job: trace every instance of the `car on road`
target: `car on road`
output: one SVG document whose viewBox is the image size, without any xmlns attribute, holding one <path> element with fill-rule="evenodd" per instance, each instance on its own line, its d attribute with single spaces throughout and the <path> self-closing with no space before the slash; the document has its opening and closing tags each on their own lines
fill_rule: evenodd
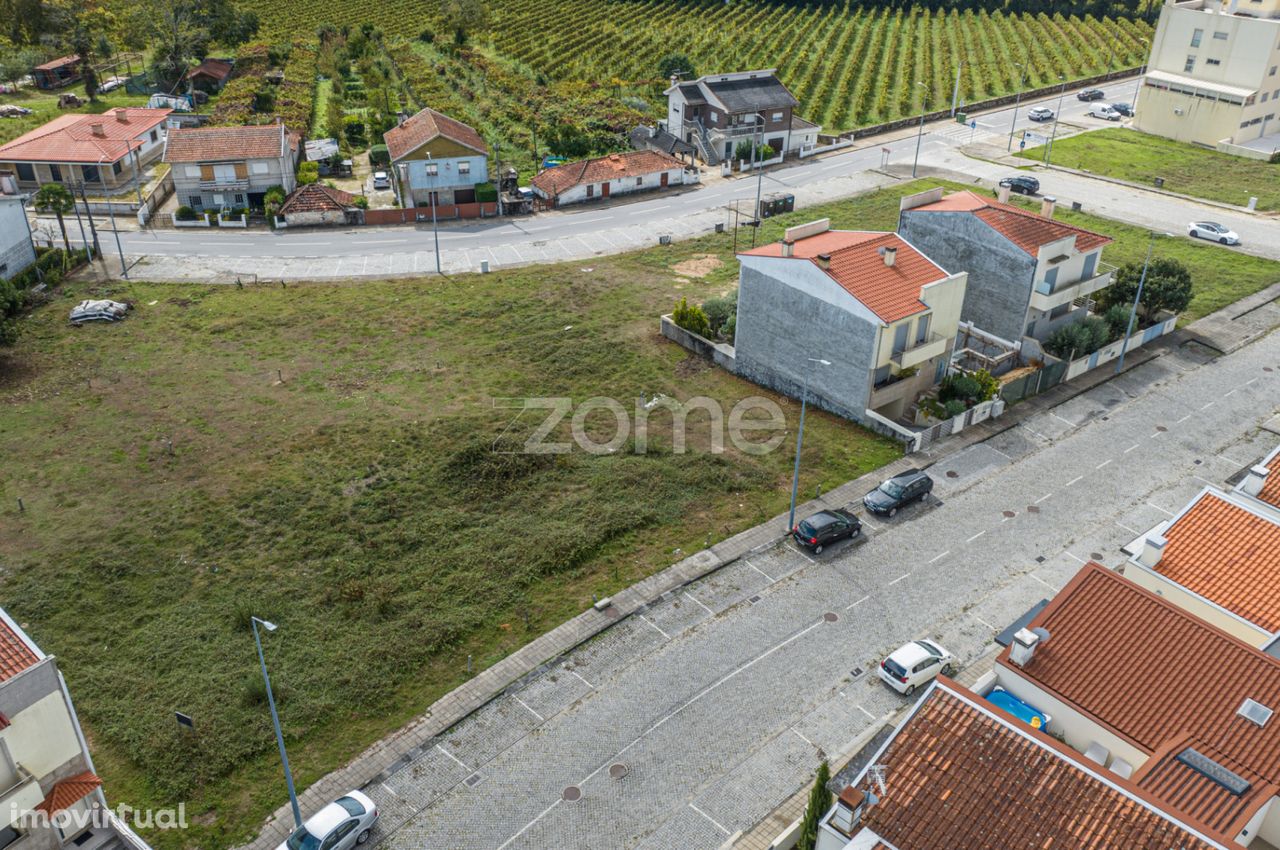
<svg viewBox="0 0 1280 850">
<path fill-rule="evenodd" d="M 1188 235 L 1193 238 L 1198 238 L 1218 242 L 1224 245 L 1240 245 L 1240 239 L 1238 234 L 1221 224 L 1213 222 L 1201 221 L 1188 224 Z"/>
<path fill-rule="evenodd" d="M 129 308 L 129 304 L 107 300 L 84 300 L 70 311 L 69 319 L 72 324 L 79 325 L 89 322 L 96 321 L 114 322 L 124 318 Z"/>
<path fill-rule="evenodd" d="M 918 469 L 912 469 L 892 477 L 884 482 L 877 488 L 864 496 L 863 503 L 867 510 L 875 514 L 893 517 L 900 509 L 913 502 L 923 500 L 933 489 L 933 481 L 926 473 Z"/>
<path fill-rule="evenodd" d="M 1102 99 L 1106 96 L 1102 90 L 1094 88 L 1089 88 L 1081 91 L 1077 93 L 1077 99 L 1081 101 L 1093 101 Z"/>
<path fill-rule="evenodd" d="M 378 814 L 377 808 L 371 799 L 359 791 L 353 790 L 323 808 L 297 828 L 276 850 L 349 850 L 368 841 Z"/>
<path fill-rule="evenodd" d="M 1028 118 L 1033 121 L 1040 122 L 1052 120 L 1054 117 L 1054 113 L 1052 109 L 1042 106 L 1031 108 L 1028 113 Z"/>
<path fill-rule="evenodd" d="M 1126 103 L 1111 103 L 1110 107 L 1124 117 L 1133 117 L 1134 113 L 1131 105 Z"/>
<path fill-rule="evenodd" d="M 878 668 L 879 677 L 897 692 L 909 696 L 920 686 L 932 681 L 939 673 L 950 676 L 954 673 L 955 657 L 936 642 L 920 639 L 904 644 L 881 662 Z"/>
<path fill-rule="evenodd" d="M 1000 186 L 1009 188 L 1014 192 L 1026 195 L 1033 195 L 1039 193 L 1040 185 L 1037 179 L 1033 177 L 1023 175 L 1019 175 L 1002 179 L 999 183 Z"/>
<path fill-rule="evenodd" d="M 391 185 L 388 173 L 384 171 L 378 171 L 373 173 L 373 189 L 380 190 L 390 189 Z"/>
<path fill-rule="evenodd" d="M 857 538 L 861 534 L 862 524 L 855 514 L 843 509 L 821 511 L 799 522 L 792 531 L 793 538 L 799 546 L 809 549 L 815 554 L 821 554 L 825 547 L 841 540 Z"/>
<path fill-rule="evenodd" d="M 1105 104 L 1095 104 L 1089 110 L 1087 114 L 1092 117 L 1101 118 L 1105 120 L 1116 121 L 1121 120 L 1122 114 L 1109 105 Z"/>
</svg>

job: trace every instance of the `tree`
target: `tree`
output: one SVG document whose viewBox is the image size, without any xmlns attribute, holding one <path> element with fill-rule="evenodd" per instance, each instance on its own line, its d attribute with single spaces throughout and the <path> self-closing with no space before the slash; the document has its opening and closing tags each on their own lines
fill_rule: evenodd
<svg viewBox="0 0 1280 850">
<path fill-rule="evenodd" d="M 693 61 L 685 53 L 673 52 L 663 57 L 658 64 L 658 75 L 663 82 L 668 81 L 672 76 L 677 75 L 686 80 L 696 79 L 697 75 Z"/>
<path fill-rule="evenodd" d="M 1139 308 L 1143 320 L 1150 321 L 1162 310 L 1179 313 L 1187 308 L 1193 295 L 1193 286 L 1190 271 L 1178 260 L 1170 258 L 1155 258 L 1149 264 Z M 1128 263 L 1117 271 L 1114 282 L 1102 292 L 1100 300 L 1104 307 L 1133 305 L 1142 271 L 1142 264 Z"/>
<path fill-rule="evenodd" d="M 34 196 L 34 207 L 39 212 L 51 212 L 55 215 L 64 240 L 64 245 L 68 254 L 71 250 L 64 220 L 64 215 L 75 210 L 75 198 L 61 183 L 50 183 L 41 186 Z"/>
<path fill-rule="evenodd" d="M 824 759 L 819 766 L 809 798 L 802 823 L 799 840 L 796 846 L 797 850 L 814 850 L 816 842 L 819 821 L 831 804 L 832 796 L 827 786 L 830 779 L 830 768 L 828 762 Z"/>
<path fill-rule="evenodd" d="M 153 49 L 153 66 L 161 79 L 171 89 L 179 84 L 190 65 L 207 57 L 211 44 L 216 42 L 227 47 L 235 47 L 253 37 L 258 29 L 258 18 L 252 11 L 241 11 L 229 0 L 151 0 L 134 22 L 150 35 Z"/>
<path fill-rule="evenodd" d="M 441 17 L 446 27 L 453 32 L 455 44 L 459 46 L 465 45 L 470 35 L 477 30 L 482 30 L 488 23 L 488 10 L 485 0 L 441 0 Z"/>
</svg>

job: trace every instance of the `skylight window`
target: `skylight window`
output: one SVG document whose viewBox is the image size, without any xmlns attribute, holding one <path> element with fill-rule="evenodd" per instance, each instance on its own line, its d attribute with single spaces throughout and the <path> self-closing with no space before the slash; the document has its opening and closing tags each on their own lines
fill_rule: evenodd
<svg viewBox="0 0 1280 850">
<path fill-rule="evenodd" d="M 1241 716 L 1260 726 L 1265 726 L 1273 713 L 1271 709 L 1249 698 L 1246 698 L 1237 713 Z"/>
</svg>

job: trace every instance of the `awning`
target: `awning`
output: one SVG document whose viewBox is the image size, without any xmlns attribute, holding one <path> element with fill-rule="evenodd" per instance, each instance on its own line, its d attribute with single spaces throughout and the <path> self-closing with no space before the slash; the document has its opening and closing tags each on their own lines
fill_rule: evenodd
<svg viewBox="0 0 1280 850">
<path fill-rule="evenodd" d="M 55 784 L 43 801 L 36 807 L 37 811 L 41 811 L 50 816 L 69 807 L 83 799 L 102 785 L 102 780 L 95 774 L 89 771 L 85 771 Z"/>
<path fill-rule="evenodd" d="M 1148 79 L 1167 84 L 1237 97 L 1243 99 L 1256 94 L 1256 89 L 1244 88 L 1211 82 L 1192 77 L 1161 71 L 1149 71 L 1146 75 Z"/>
</svg>

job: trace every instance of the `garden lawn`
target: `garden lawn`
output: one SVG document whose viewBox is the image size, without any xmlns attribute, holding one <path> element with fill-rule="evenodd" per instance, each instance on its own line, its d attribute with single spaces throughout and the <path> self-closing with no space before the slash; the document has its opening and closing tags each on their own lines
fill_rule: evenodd
<svg viewBox="0 0 1280 850">
<path fill-rule="evenodd" d="M 1173 192 L 1241 206 L 1247 205 L 1250 197 L 1257 197 L 1259 210 L 1280 210 L 1280 164 L 1238 157 L 1117 126 L 1067 137 L 1054 142 L 1053 159 L 1056 164 L 1151 186 L 1157 176 L 1164 179 L 1163 188 Z M 1043 149 L 1036 151 L 1022 151 L 1017 155 L 1029 159 L 1043 159 Z"/>
<path fill-rule="evenodd" d="M 31 87 L 20 88 L 17 93 L 0 95 L 0 103 L 18 105 L 32 110 L 31 114 L 15 118 L 0 118 L 0 144 L 6 143 L 46 123 L 62 113 L 102 113 L 110 109 L 123 106 L 139 107 L 146 106 L 148 95 L 134 95 L 126 92 L 123 87 L 109 93 L 98 95 L 98 101 L 73 109 L 60 109 L 57 104 L 60 94 L 69 93 L 85 98 L 83 86 L 77 84 L 52 92 L 47 92 Z"/>
</svg>

